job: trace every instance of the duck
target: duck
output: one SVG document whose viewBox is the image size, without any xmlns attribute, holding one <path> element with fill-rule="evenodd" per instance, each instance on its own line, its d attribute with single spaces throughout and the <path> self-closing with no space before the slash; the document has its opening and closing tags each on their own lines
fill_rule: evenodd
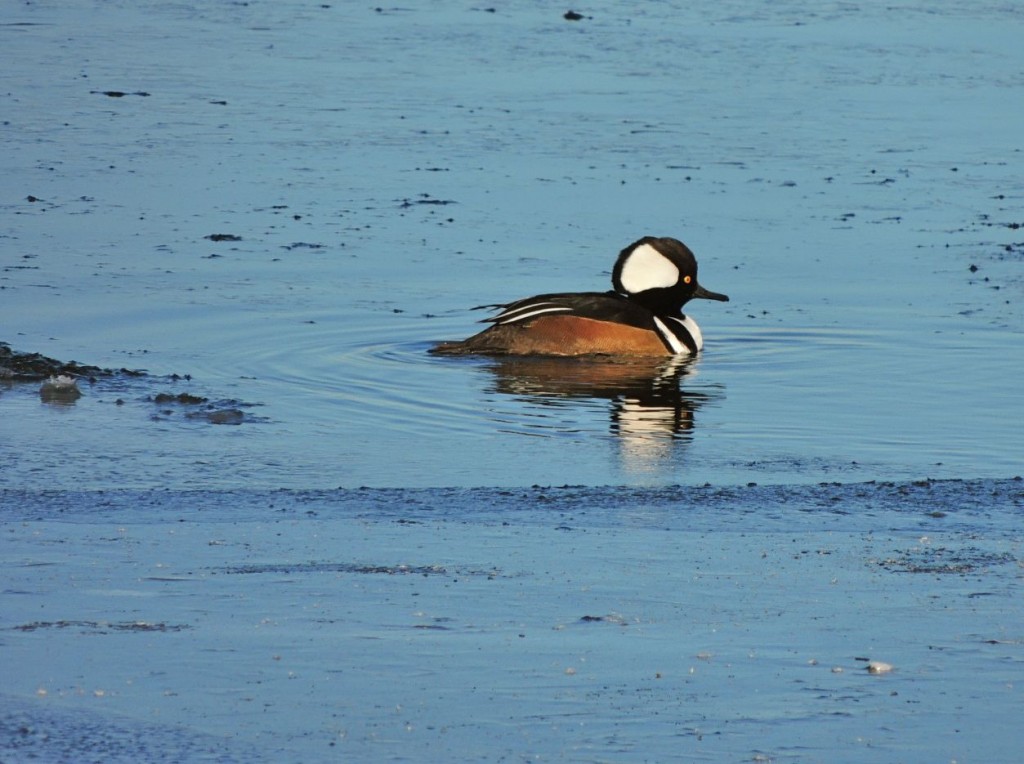
<svg viewBox="0 0 1024 764">
<path fill-rule="evenodd" d="M 703 333 L 694 318 L 682 313 L 683 306 L 694 299 L 728 302 L 729 296 L 703 288 L 697 281 L 697 258 L 684 243 L 675 238 L 644 236 L 623 249 L 618 256 L 612 271 L 612 291 L 603 292 L 547 293 L 500 304 L 477 306 L 497 310 L 497 314 L 482 320 L 491 326 L 464 340 L 441 342 L 430 349 L 431 353 L 443 355 L 632 356 L 663 356 L 694 355 L 703 349 Z"/>
</svg>

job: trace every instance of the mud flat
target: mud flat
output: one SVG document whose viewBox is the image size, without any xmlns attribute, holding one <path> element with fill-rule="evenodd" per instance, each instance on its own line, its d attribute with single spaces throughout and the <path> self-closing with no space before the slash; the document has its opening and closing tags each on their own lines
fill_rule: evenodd
<svg viewBox="0 0 1024 764">
<path fill-rule="evenodd" d="M 5 681 L 0 703 L 0 760 L 58 761 L 374 761 L 1009 761 L 1019 752 L 1024 646 L 1022 516 L 1024 483 L 1018 479 L 732 487 L 467 489 L 295 491 L 2 491 L 0 643 Z"/>
</svg>

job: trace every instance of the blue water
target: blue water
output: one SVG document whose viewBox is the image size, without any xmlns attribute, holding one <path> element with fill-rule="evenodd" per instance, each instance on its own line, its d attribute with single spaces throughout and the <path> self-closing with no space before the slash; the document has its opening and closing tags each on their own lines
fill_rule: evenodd
<svg viewBox="0 0 1024 764">
<path fill-rule="evenodd" d="M 191 381 L 99 382 L 71 407 L 41 404 L 35 385 L 0 386 L 0 481 L 16 487 L 313 487 L 574 484 L 774 483 L 926 477 L 1005 477 L 1021 472 L 1024 299 L 1020 125 L 1024 18 L 1010 5 L 986 4 L 960 9 L 919 5 L 692 3 L 641 8 L 612 3 L 574 23 L 542 3 L 490 10 L 452 2 L 391 9 L 287 3 L 201 6 L 132 3 L 20 8 L 0 28 L 8 64 L 3 96 L 0 249 L 0 338 L 16 348 L 92 364 L 191 375 Z M 556 290 L 604 290 L 618 249 L 644 234 L 678 236 L 698 254 L 702 282 L 733 301 L 691 305 L 707 340 L 701 358 L 671 370 L 576 362 L 525 365 L 427 356 L 429 344 L 477 331 L 475 306 Z M 152 394 L 183 391 L 245 403 L 249 421 L 237 427 L 211 425 L 153 405 Z M 238 242 L 209 241 L 218 232 L 242 237 Z"/>
<path fill-rule="evenodd" d="M 0 18 L 0 342 L 57 358 L 151 373 L 83 381 L 75 403 L 43 402 L 36 383 L 0 382 L 0 568 L 2 575 L 0 750 L 56 761 L 101 750 L 105 760 L 605 760 L 1006 760 L 1016 754 L 1020 649 L 1020 490 L 1024 363 L 1023 15 L 1013 2 L 713 2 L 597 3 L 571 22 L 552 4 L 404 3 L 396 7 L 299 0 L 224 2 L 89 1 L 9 4 Z M 732 300 L 691 306 L 707 341 L 700 358 L 677 362 L 436 358 L 427 348 L 477 331 L 480 305 L 560 290 L 605 290 L 617 251 L 644 234 L 677 236 L 698 253 L 701 283 Z M 218 425 L 156 395 L 187 392 L 243 414 L 241 425 Z M 892 674 L 868 674 L 867 658 L 894 664 Z"/>
</svg>

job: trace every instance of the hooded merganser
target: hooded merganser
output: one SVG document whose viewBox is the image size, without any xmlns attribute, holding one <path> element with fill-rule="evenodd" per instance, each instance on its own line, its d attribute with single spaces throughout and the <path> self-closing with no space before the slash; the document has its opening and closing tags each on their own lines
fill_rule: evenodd
<svg viewBox="0 0 1024 764">
<path fill-rule="evenodd" d="M 726 295 L 709 291 L 698 285 L 696 258 L 688 247 L 676 239 L 646 236 L 631 244 L 620 253 L 612 273 L 613 292 L 596 292 L 545 294 L 505 304 L 481 306 L 502 309 L 499 314 L 483 320 L 493 325 L 464 341 L 439 343 L 430 352 L 447 354 L 541 355 L 574 356 L 591 354 L 649 356 L 697 353 L 703 346 L 702 333 L 694 320 L 681 312 L 682 305 L 694 298 L 729 301 Z"/>
</svg>

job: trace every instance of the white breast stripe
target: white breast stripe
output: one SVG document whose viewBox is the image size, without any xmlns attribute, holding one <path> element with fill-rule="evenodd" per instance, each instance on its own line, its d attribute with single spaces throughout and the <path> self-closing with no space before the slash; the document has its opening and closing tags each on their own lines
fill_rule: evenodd
<svg viewBox="0 0 1024 764">
<path fill-rule="evenodd" d="M 671 317 L 673 321 L 682 324 L 693 339 L 698 351 L 703 348 L 703 342 L 702 333 L 697 323 L 691 317 L 683 315 L 682 318 Z"/>
<path fill-rule="evenodd" d="M 667 342 L 674 354 L 690 353 L 688 349 L 679 339 L 670 328 L 665 325 L 656 315 L 653 320 L 659 333 L 663 340 Z"/>
<path fill-rule="evenodd" d="M 501 314 L 494 319 L 498 324 L 505 324 L 523 321 L 538 315 L 549 313 L 559 313 L 572 312 L 572 308 L 565 306 L 560 306 L 542 303 L 522 307 L 508 313 Z"/>
</svg>

